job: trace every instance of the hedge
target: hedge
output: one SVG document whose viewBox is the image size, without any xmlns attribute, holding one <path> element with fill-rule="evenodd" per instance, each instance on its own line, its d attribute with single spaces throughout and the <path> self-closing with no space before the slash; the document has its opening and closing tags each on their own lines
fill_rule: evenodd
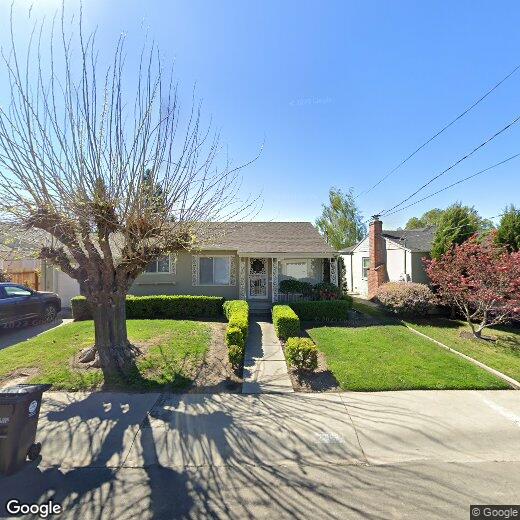
<svg viewBox="0 0 520 520">
<path fill-rule="evenodd" d="M 126 315 L 127 319 L 184 319 L 207 318 L 217 318 L 222 315 L 222 308 L 224 301 L 223 297 L 180 295 L 165 295 L 133 296 L 129 295 L 126 299 Z M 72 298 L 71 302 L 73 317 L 77 321 L 92 319 L 92 313 L 89 305 L 84 297 L 80 296 Z"/>
<path fill-rule="evenodd" d="M 311 371 L 316 369 L 318 365 L 318 351 L 316 346 L 312 340 L 308 338 L 302 338 L 292 337 L 287 340 L 285 347 L 285 353 L 288 365 L 298 370 L 302 370 Z"/>
<path fill-rule="evenodd" d="M 313 301 L 294 302 L 287 305 L 291 307 L 301 320 L 306 321 L 319 321 L 323 322 L 346 321 L 348 317 L 348 312 L 352 307 L 352 297 L 347 299 L 335 300 Z"/>
<path fill-rule="evenodd" d="M 228 347 L 228 357 L 230 362 L 234 368 L 238 368 L 242 363 L 244 358 L 245 348 L 249 324 L 249 307 L 247 302 L 242 300 L 231 300 L 225 302 L 223 306 L 224 313 L 229 322 L 226 331 L 226 343 Z"/>
<path fill-rule="evenodd" d="M 272 311 L 272 318 L 275 331 L 278 337 L 283 340 L 293 336 L 299 336 L 300 332 L 300 321 L 296 313 L 287 305 L 274 305 Z"/>
</svg>

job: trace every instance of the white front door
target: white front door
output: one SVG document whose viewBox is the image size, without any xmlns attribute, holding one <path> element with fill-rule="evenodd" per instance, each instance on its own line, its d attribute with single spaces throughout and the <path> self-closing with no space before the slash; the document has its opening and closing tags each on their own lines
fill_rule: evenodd
<svg viewBox="0 0 520 520">
<path fill-rule="evenodd" d="M 251 299 L 267 299 L 268 295 L 268 258 L 249 258 L 249 282 L 248 297 Z"/>
</svg>

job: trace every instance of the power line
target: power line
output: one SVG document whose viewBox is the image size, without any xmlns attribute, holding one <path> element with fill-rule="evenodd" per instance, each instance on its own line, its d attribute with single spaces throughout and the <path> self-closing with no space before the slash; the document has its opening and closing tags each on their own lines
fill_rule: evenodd
<svg viewBox="0 0 520 520">
<path fill-rule="evenodd" d="M 379 212 L 380 215 L 388 214 L 390 212 L 401 206 L 437 179 L 446 173 L 471 156 L 518 122 L 520 119 L 520 115 L 494 134 L 458 160 L 447 168 L 442 171 L 431 178 L 410 195 L 387 210 Z"/>
<path fill-rule="evenodd" d="M 378 181 L 368 189 L 362 192 L 355 197 L 357 198 L 370 192 L 383 182 L 391 175 L 400 168 L 421 150 L 468 113 L 487 97 L 503 83 L 513 75 L 516 71 L 520 69 L 520 63 L 510 72 L 490 89 L 476 101 L 472 105 L 467 108 L 451 121 L 447 124 L 404 159 L 396 166 L 386 174 Z"/>
<path fill-rule="evenodd" d="M 459 180 L 422 198 L 415 201 L 409 204 L 394 211 L 385 213 L 384 217 L 385 216 L 393 215 L 417 204 L 434 196 L 455 186 L 491 170 L 520 156 L 520 152 L 486 168 L 466 177 Z"/>
</svg>

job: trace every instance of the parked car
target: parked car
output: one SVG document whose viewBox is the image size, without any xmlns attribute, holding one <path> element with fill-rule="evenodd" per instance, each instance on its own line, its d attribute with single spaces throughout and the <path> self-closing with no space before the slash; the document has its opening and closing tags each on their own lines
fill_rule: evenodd
<svg viewBox="0 0 520 520">
<path fill-rule="evenodd" d="M 61 309 L 61 301 L 58 295 L 50 292 L 36 291 L 25 286 L 18 284 L 8 282 L 4 282 L 0 284 L 0 326 L 4 327 L 36 320 L 42 320 L 46 322 L 53 321 Z"/>
</svg>

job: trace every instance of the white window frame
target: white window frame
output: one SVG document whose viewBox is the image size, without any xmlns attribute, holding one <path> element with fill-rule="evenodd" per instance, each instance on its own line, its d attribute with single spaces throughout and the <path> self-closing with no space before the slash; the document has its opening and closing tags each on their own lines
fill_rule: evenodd
<svg viewBox="0 0 520 520">
<path fill-rule="evenodd" d="M 362 271 L 361 276 L 363 280 L 369 279 L 368 278 L 368 271 L 370 268 L 370 257 L 368 256 L 365 256 L 361 257 L 361 267 Z M 368 264 L 366 268 L 364 266 L 364 261 L 365 259 L 368 260 Z M 365 270 L 367 271 L 366 276 L 364 274 Z"/>
<path fill-rule="evenodd" d="M 233 266 L 232 257 L 229 255 L 223 255 L 209 254 L 207 255 L 198 255 L 197 258 L 198 265 L 197 280 L 197 285 L 204 287 L 225 287 L 232 286 L 233 276 L 232 270 Z M 211 284 L 205 284 L 201 283 L 200 278 L 200 258 L 227 258 L 229 265 L 229 282 L 226 284 L 219 284 L 215 283 Z M 213 280 L 215 277 L 214 269 L 215 265 L 213 262 Z"/>
<path fill-rule="evenodd" d="M 167 256 L 169 261 L 168 271 L 148 271 L 145 269 L 142 274 L 148 276 L 164 275 L 171 274 L 175 274 L 176 272 L 176 257 L 175 255 L 172 259 L 172 255 L 160 255 L 162 256 L 160 257 L 155 260 L 156 264 L 158 263 L 161 257 L 165 256 Z"/>
<path fill-rule="evenodd" d="M 307 265 L 307 275 L 304 279 L 312 278 L 311 273 L 312 275 L 312 272 L 311 259 L 299 258 L 292 258 L 294 259 L 287 258 L 289 259 L 284 259 L 281 261 L 282 267 L 282 275 L 291 277 L 287 273 L 287 264 L 290 263 L 304 263 L 304 261 Z"/>
</svg>

